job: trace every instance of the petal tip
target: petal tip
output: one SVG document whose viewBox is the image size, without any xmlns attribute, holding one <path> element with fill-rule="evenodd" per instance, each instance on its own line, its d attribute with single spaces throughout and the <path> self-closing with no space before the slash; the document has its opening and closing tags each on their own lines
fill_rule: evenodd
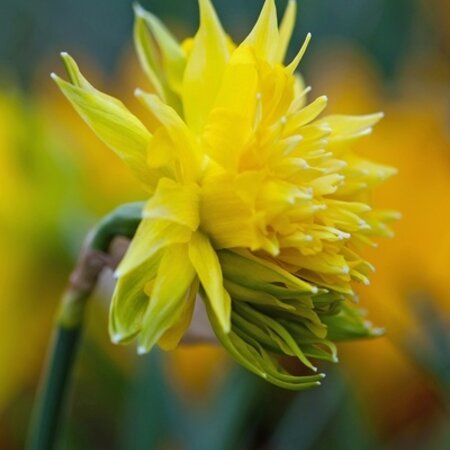
<svg viewBox="0 0 450 450">
<path fill-rule="evenodd" d="M 312 33 L 308 32 L 302 45 L 300 49 L 295 57 L 292 61 L 286 68 L 287 69 L 289 73 L 294 73 L 298 67 L 303 57 L 306 52 L 312 37 Z"/>
<path fill-rule="evenodd" d="M 382 336 L 386 333 L 386 329 L 385 328 L 377 327 L 379 328 L 374 328 L 371 330 L 371 334 L 375 337 Z"/>
<path fill-rule="evenodd" d="M 146 10 L 137 2 L 133 2 L 133 9 L 136 17 L 140 18 L 144 16 L 146 12 Z"/>
<path fill-rule="evenodd" d="M 119 334 L 114 334 L 111 336 L 111 340 L 114 344 L 118 344 L 123 340 L 123 336 Z"/>
<path fill-rule="evenodd" d="M 228 322 L 222 325 L 223 330 L 225 334 L 229 334 L 231 331 L 231 324 L 229 320 Z"/>
<path fill-rule="evenodd" d="M 143 355 L 147 353 L 148 352 L 147 348 L 143 345 L 139 345 L 137 348 L 137 354 L 139 355 Z"/>
</svg>

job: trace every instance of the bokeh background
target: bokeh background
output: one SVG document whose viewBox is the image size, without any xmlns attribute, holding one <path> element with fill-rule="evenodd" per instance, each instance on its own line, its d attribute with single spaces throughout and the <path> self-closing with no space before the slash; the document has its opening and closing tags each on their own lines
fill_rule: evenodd
<svg viewBox="0 0 450 450">
<path fill-rule="evenodd" d="M 292 45 L 297 48 L 308 30 L 314 37 L 301 69 L 314 95 L 328 94 L 331 111 L 356 114 L 383 111 L 387 114 L 372 136 L 360 141 L 360 151 L 376 160 L 399 167 L 399 174 L 378 191 L 376 202 L 401 211 L 404 219 L 395 226 L 396 238 L 367 253 L 377 269 L 371 286 L 360 289 L 361 302 L 375 323 L 387 328 L 386 338 L 341 345 L 339 367 L 323 367 L 329 375 L 320 389 L 297 394 L 275 389 L 236 366 L 219 348 L 183 348 L 167 355 L 156 351 L 138 359 L 133 349 L 113 346 L 107 337 L 107 299 L 100 291 L 92 302 L 76 369 L 76 378 L 60 448 L 69 449 L 292 450 L 379 450 L 445 450 L 450 448 L 450 8 L 449 0 L 299 0 L 299 21 Z M 48 77 L 51 71 L 63 72 L 58 56 L 62 50 L 72 53 L 95 85 L 128 101 L 131 108 L 136 108 L 132 95 L 135 86 L 148 86 L 138 69 L 131 42 L 133 14 L 130 0 L 0 0 L 0 449 L 22 449 L 59 297 L 85 234 L 98 218 L 120 203 L 142 199 L 143 194 L 116 157 L 100 143 L 75 114 Z M 198 25 L 196 0 L 142 0 L 142 5 L 161 16 L 179 38 L 191 35 Z M 256 18 L 263 0 L 214 0 L 226 28 L 236 41 L 245 36 Z M 287 2 L 278 0 L 280 11 Z"/>
</svg>

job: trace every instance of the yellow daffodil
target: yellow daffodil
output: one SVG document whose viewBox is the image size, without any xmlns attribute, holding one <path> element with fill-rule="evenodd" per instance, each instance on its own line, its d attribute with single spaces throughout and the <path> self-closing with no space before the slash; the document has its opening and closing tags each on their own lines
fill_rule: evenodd
<svg viewBox="0 0 450 450">
<path fill-rule="evenodd" d="M 226 349 L 245 367 L 281 387 L 300 389 L 317 385 L 322 375 L 294 376 L 286 373 L 272 354 L 278 353 L 297 357 L 306 367 L 316 370 L 310 359 L 336 360 L 335 340 L 377 335 L 350 302 L 354 298 L 352 282 L 368 283 L 372 266 L 358 254 L 364 245 L 373 245 L 373 237 L 392 235 L 385 223 L 396 218 L 396 213 L 371 209 L 370 200 L 372 189 L 396 172 L 391 168 L 364 159 L 351 151 L 354 142 L 370 133 L 382 114 L 360 116 L 322 116 L 328 101 L 323 95 L 308 104 L 308 89 L 295 73 L 310 41 L 309 34 L 292 62 L 283 63 L 295 20 L 296 4 L 291 0 L 279 27 L 274 0 L 267 0 L 253 30 L 239 46 L 225 34 L 210 0 L 200 0 L 200 26 L 196 36 L 179 44 L 156 17 L 137 6 L 135 32 L 138 56 L 152 86 L 153 95 L 137 89 L 136 94 L 153 116 L 147 127 L 119 101 L 95 89 L 82 75 L 70 55 L 62 55 L 71 82 L 52 75 L 62 91 L 99 137 L 117 153 L 138 177 L 150 197 L 142 211 L 142 220 L 128 251 L 116 272 L 118 280 L 111 308 L 110 329 L 114 342 L 127 342 L 137 337 L 139 352 L 149 351 L 157 342 L 164 350 L 176 347 L 189 325 L 198 292 L 202 296 L 215 333 Z"/>
</svg>

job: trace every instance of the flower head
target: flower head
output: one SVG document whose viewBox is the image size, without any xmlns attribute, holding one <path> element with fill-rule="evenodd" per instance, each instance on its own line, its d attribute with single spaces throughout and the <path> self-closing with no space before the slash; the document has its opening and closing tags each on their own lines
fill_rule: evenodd
<svg viewBox="0 0 450 450">
<path fill-rule="evenodd" d="M 209 0 L 200 0 L 200 26 L 196 36 L 179 44 L 156 17 L 137 6 L 135 32 L 138 56 L 152 86 L 153 95 L 137 89 L 136 94 L 151 113 L 155 124 L 148 128 L 118 101 L 90 86 L 68 54 L 62 54 L 71 83 L 54 76 L 61 89 L 92 129 L 129 165 L 148 192 L 150 197 L 142 211 L 142 221 L 116 274 L 118 278 L 111 309 L 110 330 L 114 342 L 126 342 L 137 338 L 139 351 L 148 352 L 156 343 L 167 350 L 176 346 L 189 325 L 198 292 L 202 297 L 216 335 L 229 352 L 248 369 L 285 388 L 298 389 L 317 385 L 322 375 L 294 376 L 286 373 L 273 354 L 296 356 L 305 366 L 316 371 L 311 359 L 337 360 L 334 341 L 378 334 L 352 305 L 352 282 L 368 283 L 372 266 L 358 254 L 363 245 L 373 245 L 373 237 L 391 235 L 386 222 L 396 217 L 392 212 L 372 210 L 370 200 L 371 189 L 394 173 L 394 169 L 368 161 L 352 152 L 352 142 L 370 133 L 382 114 L 362 116 L 322 116 L 328 100 L 323 95 L 308 104 L 308 89 L 296 72 L 310 39 L 309 34 L 292 62 L 283 64 L 295 20 L 296 4 L 291 0 L 279 27 L 274 0 L 267 0 L 253 30 L 240 45 L 236 45 L 225 33 Z"/>
</svg>

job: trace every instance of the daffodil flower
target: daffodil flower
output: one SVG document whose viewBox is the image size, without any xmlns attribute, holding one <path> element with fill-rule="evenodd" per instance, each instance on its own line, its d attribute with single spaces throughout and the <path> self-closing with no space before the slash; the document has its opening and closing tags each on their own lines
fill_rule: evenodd
<svg viewBox="0 0 450 450">
<path fill-rule="evenodd" d="M 156 344 L 165 349 L 175 348 L 189 326 L 199 293 L 218 339 L 237 361 L 255 373 L 280 386 L 299 390 L 319 384 L 322 375 L 293 376 L 285 371 L 275 355 L 292 355 L 315 372 L 314 360 L 337 361 L 335 341 L 379 334 L 353 305 L 353 282 L 368 284 L 372 266 L 359 255 L 363 245 L 374 245 L 373 237 L 392 235 L 386 223 L 396 218 L 394 212 L 371 209 L 370 199 L 373 188 L 395 173 L 394 169 L 364 159 L 352 151 L 352 143 L 368 134 L 383 115 L 379 113 L 363 116 L 322 116 L 328 101 L 323 95 L 308 103 L 309 89 L 296 72 L 311 38 L 308 34 L 292 62 L 284 63 L 296 16 L 296 1 L 290 0 L 279 26 L 274 0 L 266 0 L 256 26 L 239 46 L 224 31 L 210 0 L 200 0 L 200 26 L 196 35 L 180 44 L 154 15 L 137 6 L 134 36 L 139 59 L 148 78 L 152 94 L 138 89 L 135 93 L 153 116 L 152 126 L 146 126 L 119 101 L 95 89 L 80 72 L 72 57 L 62 54 L 70 82 L 52 75 L 62 91 L 95 133 L 120 156 L 140 180 L 149 198 L 142 210 L 142 220 L 128 250 L 116 272 L 117 282 L 110 312 L 110 331 L 113 342 L 137 340 L 139 352 L 147 352 Z"/>
</svg>

